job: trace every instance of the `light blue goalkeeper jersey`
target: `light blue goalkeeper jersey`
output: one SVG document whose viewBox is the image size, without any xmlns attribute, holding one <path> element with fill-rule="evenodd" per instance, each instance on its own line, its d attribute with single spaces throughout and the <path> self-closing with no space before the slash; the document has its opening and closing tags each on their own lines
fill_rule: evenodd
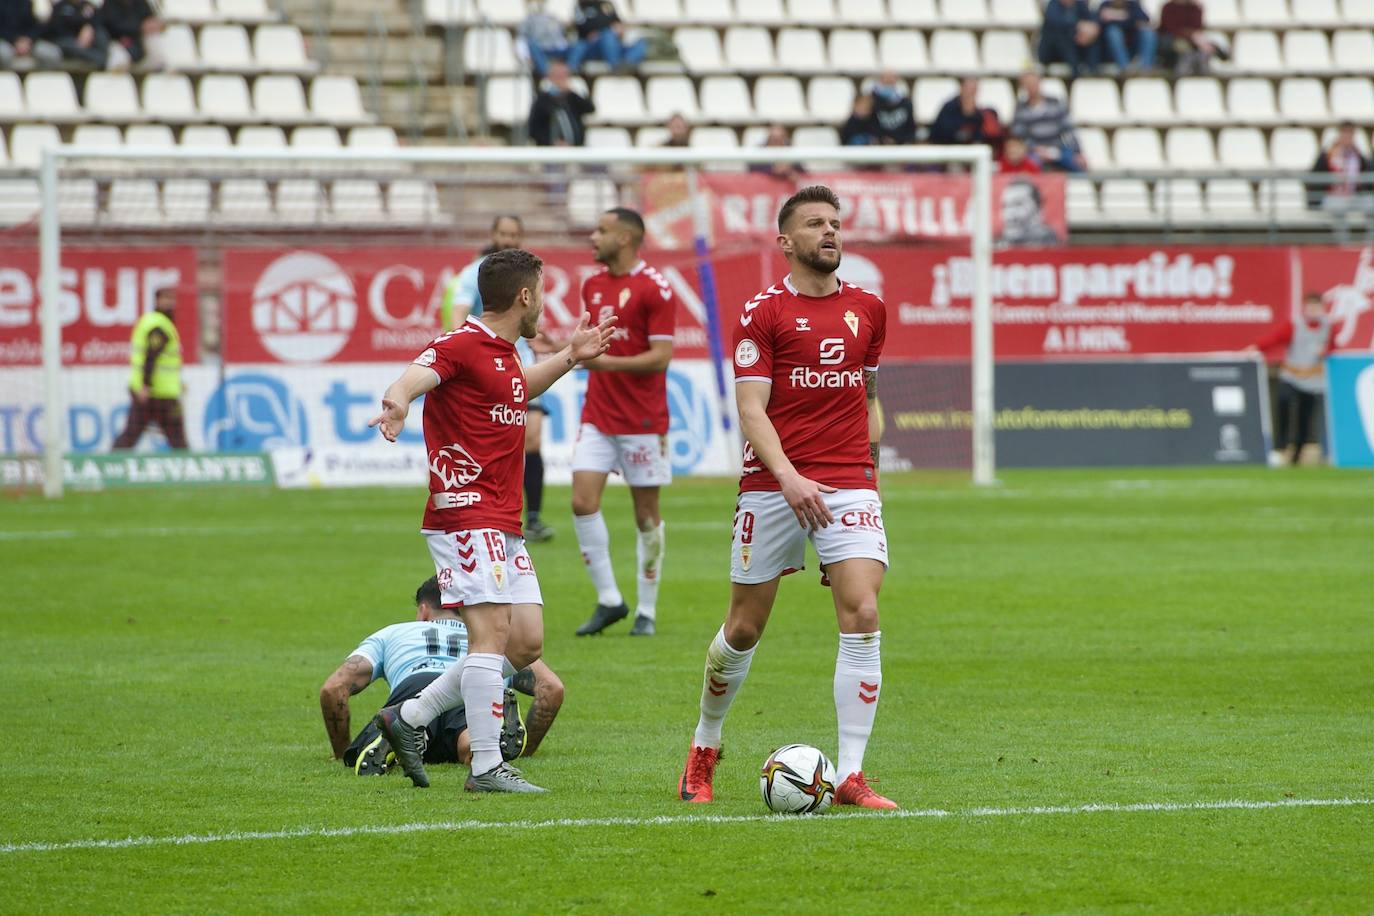
<svg viewBox="0 0 1374 916">
<path fill-rule="evenodd" d="M 413 621 L 391 625 L 367 637 L 351 654 L 368 659 L 373 666 L 372 679 L 385 679 L 392 689 L 413 674 L 423 672 L 441 672 L 459 661 L 468 652 L 468 636 L 465 624 L 459 620 L 446 618 L 432 621 Z"/>
</svg>

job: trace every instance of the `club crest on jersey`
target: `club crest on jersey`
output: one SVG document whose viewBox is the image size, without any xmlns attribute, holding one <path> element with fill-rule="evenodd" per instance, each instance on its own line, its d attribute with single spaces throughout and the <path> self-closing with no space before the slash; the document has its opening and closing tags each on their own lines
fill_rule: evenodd
<svg viewBox="0 0 1374 916">
<path fill-rule="evenodd" d="M 619 293 L 618 303 L 620 308 L 624 307 L 628 301 L 631 295 L 631 292 L 629 288 L 622 288 Z"/>
<path fill-rule="evenodd" d="M 808 332 L 812 329 L 809 324 L 809 317 L 803 316 L 796 316 L 795 321 L 796 325 L 795 330 L 798 332 Z"/>
<path fill-rule="evenodd" d="M 505 575 L 504 565 L 499 562 L 494 562 L 491 567 L 491 575 L 498 589 L 504 589 Z"/>
<path fill-rule="evenodd" d="M 601 305 L 602 296 L 601 292 L 598 291 L 593 293 L 591 305 Z"/>
<path fill-rule="evenodd" d="M 859 324 L 859 317 L 851 310 L 847 310 L 843 320 L 850 330 L 852 335 L 857 337 Z"/>
<path fill-rule="evenodd" d="M 505 371 L 504 361 L 504 357 L 495 357 L 494 360 L 495 367 L 497 371 Z"/>
</svg>

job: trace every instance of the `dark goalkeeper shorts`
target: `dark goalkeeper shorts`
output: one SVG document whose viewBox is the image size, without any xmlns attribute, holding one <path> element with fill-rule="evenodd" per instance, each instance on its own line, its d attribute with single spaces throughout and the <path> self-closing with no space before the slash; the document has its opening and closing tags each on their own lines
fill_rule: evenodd
<svg viewBox="0 0 1374 916">
<path fill-rule="evenodd" d="M 457 736 L 467 728 L 465 709 L 460 707 L 443 713 L 425 728 L 428 738 L 427 746 L 423 758 L 425 764 L 458 763 L 456 752 Z M 411 675 L 394 688 L 384 705 L 389 706 L 415 697 L 442 672 L 426 671 Z M 367 724 L 344 752 L 343 762 L 346 767 L 353 768 L 359 755 L 380 733 L 370 719 Z"/>
</svg>

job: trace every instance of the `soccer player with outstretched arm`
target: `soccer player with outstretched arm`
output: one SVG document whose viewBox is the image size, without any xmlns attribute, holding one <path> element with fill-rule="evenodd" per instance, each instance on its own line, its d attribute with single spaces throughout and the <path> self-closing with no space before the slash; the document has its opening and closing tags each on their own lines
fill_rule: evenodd
<svg viewBox="0 0 1374 916">
<path fill-rule="evenodd" d="M 601 500 L 610 472 L 621 473 L 629 486 L 637 525 L 637 605 L 630 636 L 655 635 L 656 608 L 665 546 L 665 529 L 659 507 L 659 488 L 672 482 L 667 440 L 669 425 L 665 375 L 673 352 L 675 307 L 669 282 L 639 257 L 646 226 L 637 211 L 616 207 L 602 214 L 591 236 L 595 259 L 605 266 L 585 281 L 581 294 L 585 313 L 597 322 L 616 315 L 617 324 L 609 351 L 588 364 L 589 378 L 573 460 L 573 509 L 576 534 L 585 564 L 597 593 L 597 605 L 590 619 L 577 630 L 578 635 L 593 635 L 629 615 L 612 567 L 608 529 L 601 512 Z"/>
<path fill-rule="evenodd" d="M 861 767 L 881 691 L 880 640 L 877 599 L 889 558 L 876 483 L 880 416 L 876 400 L 876 375 L 885 337 L 886 313 L 882 299 L 835 276 L 842 255 L 840 201 L 828 187 L 810 186 L 794 194 L 779 211 L 777 242 L 789 265 L 790 274 L 746 303 L 734 337 L 734 370 L 740 423 L 747 442 L 733 528 L 730 605 L 725 622 L 708 647 L 699 721 L 679 785 L 679 797 L 690 802 L 711 802 L 723 720 L 745 677 L 775 601 L 781 577 L 804 568 L 806 541 L 811 540 L 818 557 L 823 583 L 831 586 L 840 635 L 833 690 L 838 722 L 837 803 L 883 810 L 898 806 L 870 789 Z"/>
<path fill-rule="evenodd" d="M 585 316 L 566 347 L 551 359 L 523 368 L 515 348 L 516 339 L 535 337 L 543 304 L 542 260 L 521 248 L 492 253 L 481 265 L 477 279 L 485 312 L 432 342 L 384 393 L 381 413 L 371 421 L 389 442 L 397 440 L 413 400 L 427 393 L 422 424 L 430 471 L 429 490 L 422 528 L 434 562 L 444 608 L 457 608 L 468 631 L 468 655 L 426 686 L 418 696 L 381 710 L 374 721 L 387 738 L 404 772 L 418 788 L 429 784 L 422 760 L 422 728 L 445 711 L 465 703 L 472 758 L 468 791 L 541 792 L 501 758 L 499 739 L 503 718 L 503 679 L 540 658 L 543 642 L 542 599 L 535 571 L 521 535 L 520 514 L 527 404 L 578 363 L 601 355 L 609 345 L 614 316 L 592 328 Z"/>
</svg>

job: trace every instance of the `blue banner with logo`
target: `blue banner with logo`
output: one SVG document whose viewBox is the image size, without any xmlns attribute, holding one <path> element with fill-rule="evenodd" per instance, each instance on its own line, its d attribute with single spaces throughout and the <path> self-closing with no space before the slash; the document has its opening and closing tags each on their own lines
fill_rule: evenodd
<svg viewBox="0 0 1374 916">
<path fill-rule="evenodd" d="M 1341 467 L 1374 467 L 1374 352 L 1330 356 L 1327 362 L 1327 422 L 1332 464 Z"/>
</svg>

